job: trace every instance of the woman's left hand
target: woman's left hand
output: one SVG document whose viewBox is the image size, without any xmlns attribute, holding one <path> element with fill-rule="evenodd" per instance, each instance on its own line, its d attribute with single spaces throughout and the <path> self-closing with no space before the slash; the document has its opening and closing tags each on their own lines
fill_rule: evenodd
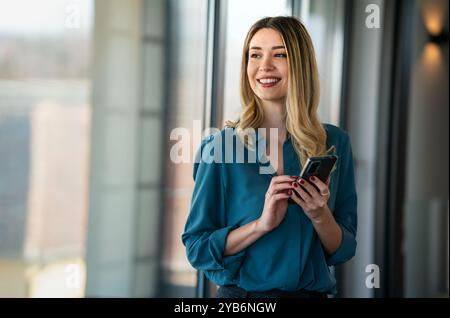
<svg viewBox="0 0 450 318">
<path fill-rule="evenodd" d="M 307 216 L 313 221 L 321 217 L 324 212 L 328 209 L 327 203 L 330 197 L 329 186 L 330 178 L 328 178 L 326 183 L 323 183 L 319 178 L 315 177 L 310 177 L 310 182 L 316 185 L 319 191 L 311 184 L 307 181 L 303 179 L 300 179 L 299 183 L 295 182 L 293 184 L 295 191 L 292 191 L 291 197 L 297 204 L 301 206 Z"/>
</svg>

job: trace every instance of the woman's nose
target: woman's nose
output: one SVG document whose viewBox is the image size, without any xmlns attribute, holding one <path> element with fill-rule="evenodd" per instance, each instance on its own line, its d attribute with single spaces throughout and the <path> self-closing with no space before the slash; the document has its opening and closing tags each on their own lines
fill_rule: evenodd
<svg viewBox="0 0 450 318">
<path fill-rule="evenodd" d="M 264 58 L 259 68 L 260 71 L 268 71 L 273 70 L 273 66 L 272 62 L 270 58 Z"/>
<path fill-rule="evenodd" d="M 265 72 L 273 70 L 273 67 L 263 66 L 258 69 L 263 72 Z"/>
</svg>

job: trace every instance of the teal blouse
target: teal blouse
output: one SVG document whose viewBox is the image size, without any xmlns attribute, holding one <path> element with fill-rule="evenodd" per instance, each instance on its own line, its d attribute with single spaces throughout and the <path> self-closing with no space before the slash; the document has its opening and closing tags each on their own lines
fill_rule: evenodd
<svg viewBox="0 0 450 318">
<path fill-rule="evenodd" d="M 334 254 L 327 255 L 311 222 L 298 204 L 290 204 L 284 219 L 278 227 L 260 238 L 241 252 L 230 256 L 223 256 L 227 236 L 229 232 L 260 217 L 263 210 L 265 195 L 272 178 L 277 173 L 260 173 L 271 165 L 258 148 L 236 147 L 243 145 L 233 129 L 227 128 L 204 139 L 197 155 L 193 174 L 195 182 L 189 214 L 182 237 L 182 241 L 186 248 L 187 258 L 193 267 L 204 272 L 207 277 L 218 285 L 236 285 L 248 291 L 265 291 L 273 289 L 292 291 L 303 289 L 313 291 L 336 293 L 336 281 L 329 267 L 345 262 L 354 256 L 356 247 L 357 213 L 357 202 L 352 151 L 349 137 L 347 133 L 333 125 L 323 124 L 327 134 L 327 149 L 334 144 L 338 158 L 336 169 L 332 174 L 329 188 L 331 194 L 328 205 L 342 231 L 342 243 Z M 299 175 L 301 167 L 289 136 L 283 145 L 284 175 Z M 239 150 L 243 148 L 245 163 L 239 163 Z M 233 151 L 224 151 L 227 143 L 233 145 Z"/>
</svg>

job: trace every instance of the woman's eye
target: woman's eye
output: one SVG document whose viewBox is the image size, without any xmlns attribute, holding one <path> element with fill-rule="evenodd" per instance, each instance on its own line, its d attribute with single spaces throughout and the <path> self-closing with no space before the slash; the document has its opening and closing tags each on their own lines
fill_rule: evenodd
<svg viewBox="0 0 450 318">
<path fill-rule="evenodd" d="M 287 56 L 287 54 L 283 53 L 279 53 L 275 54 L 275 57 L 281 57 L 286 58 Z"/>
<path fill-rule="evenodd" d="M 250 58 L 257 58 L 261 56 L 258 54 L 252 53 L 254 54 L 250 54 Z"/>
</svg>

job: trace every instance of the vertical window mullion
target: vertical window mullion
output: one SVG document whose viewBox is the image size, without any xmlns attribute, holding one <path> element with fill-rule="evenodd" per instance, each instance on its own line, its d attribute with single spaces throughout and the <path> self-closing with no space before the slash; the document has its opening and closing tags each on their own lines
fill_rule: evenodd
<svg viewBox="0 0 450 318">
<path fill-rule="evenodd" d="M 204 98 L 203 130 L 210 127 L 215 127 L 220 128 L 222 122 L 223 108 L 224 79 L 225 59 L 226 19 L 226 2 L 218 0 L 208 0 L 207 33 L 207 49 L 205 62 L 206 64 Z M 209 297 L 209 282 L 204 273 L 198 271 L 197 280 L 196 296 L 200 298 Z"/>
</svg>

